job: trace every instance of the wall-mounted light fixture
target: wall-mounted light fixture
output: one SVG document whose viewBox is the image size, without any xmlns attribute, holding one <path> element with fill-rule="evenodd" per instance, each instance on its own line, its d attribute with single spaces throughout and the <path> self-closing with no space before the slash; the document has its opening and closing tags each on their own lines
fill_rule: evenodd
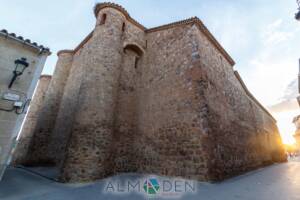
<svg viewBox="0 0 300 200">
<path fill-rule="evenodd" d="M 296 1 L 298 5 L 298 11 L 295 15 L 295 19 L 299 21 L 300 21 L 300 0 L 296 0 Z"/>
<path fill-rule="evenodd" d="M 13 72 L 13 76 L 9 85 L 8 88 L 11 88 L 13 84 L 17 77 L 22 75 L 24 71 L 29 65 L 29 63 L 27 63 L 26 58 L 23 58 L 15 60 L 15 70 Z"/>
</svg>

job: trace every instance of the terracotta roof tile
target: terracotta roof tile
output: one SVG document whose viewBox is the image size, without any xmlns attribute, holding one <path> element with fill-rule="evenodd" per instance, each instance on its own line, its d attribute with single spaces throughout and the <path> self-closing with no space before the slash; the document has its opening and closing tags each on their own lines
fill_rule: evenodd
<svg viewBox="0 0 300 200">
<path fill-rule="evenodd" d="M 42 46 L 44 45 L 39 45 L 35 42 L 30 42 L 32 41 L 28 39 L 24 39 L 22 36 L 18 36 L 14 33 L 8 33 L 8 31 L 4 29 L 3 28 L 0 32 L 0 35 L 4 35 L 2 36 L 13 39 L 27 45 L 37 49 L 42 52 L 44 52 L 50 54 L 51 54 L 50 49 L 46 47 Z"/>
</svg>

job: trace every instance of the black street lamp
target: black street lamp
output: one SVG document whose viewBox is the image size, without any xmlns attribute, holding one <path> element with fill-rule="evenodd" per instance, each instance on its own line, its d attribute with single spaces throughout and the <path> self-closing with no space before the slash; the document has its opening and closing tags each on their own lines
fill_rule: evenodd
<svg viewBox="0 0 300 200">
<path fill-rule="evenodd" d="M 296 0 L 298 5 L 298 11 L 295 15 L 295 19 L 300 21 L 300 0 Z"/>
<path fill-rule="evenodd" d="M 16 66 L 14 71 L 13 72 L 13 78 L 12 78 L 10 83 L 8 87 L 9 88 L 11 88 L 13 84 L 17 77 L 22 75 L 24 71 L 29 65 L 29 63 L 27 63 L 26 58 L 23 58 L 15 60 L 15 64 Z"/>
</svg>

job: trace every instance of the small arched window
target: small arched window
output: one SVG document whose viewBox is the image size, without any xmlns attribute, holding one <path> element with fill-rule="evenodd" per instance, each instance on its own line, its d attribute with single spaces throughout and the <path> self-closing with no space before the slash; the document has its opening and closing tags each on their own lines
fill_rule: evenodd
<svg viewBox="0 0 300 200">
<path fill-rule="evenodd" d="M 123 21 L 122 28 L 122 32 L 126 31 L 125 30 L 125 23 Z"/>
<path fill-rule="evenodd" d="M 107 16 L 105 13 L 103 14 L 102 14 L 100 22 L 100 26 L 101 25 L 105 24 Z"/>
</svg>

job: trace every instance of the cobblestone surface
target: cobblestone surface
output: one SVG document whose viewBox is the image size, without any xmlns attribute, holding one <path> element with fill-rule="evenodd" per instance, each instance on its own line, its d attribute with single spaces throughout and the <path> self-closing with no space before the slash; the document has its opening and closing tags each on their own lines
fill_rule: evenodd
<svg viewBox="0 0 300 200">
<path fill-rule="evenodd" d="M 300 159 L 285 163 L 279 164 L 256 170 L 248 173 L 225 181 L 217 184 L 197 182 L 196 193 L 183 195 L 178 199 L 194 200 L 198 199 L 213 200 L 231 200 L 236 199 L 251 200 L 255 199 L 260 200 L 298 200 L 300 197 Z M 81 184 L 73 185 L 56 183 L 32 174 L 20 169 L 9 169 L 4 176 L 3 181 L 0 182 L 0 200 L 7 200 L 76 200 L 87 199 L 91 200 L 108 199 L 112 200 L 117 199 L 150 199 L 142 193 L 119 194 L 109 193 L 104 193 L 103 191 L 109 181 L 123 181 L 143 179 L 144 175 L 132 174 L 125 174 L 116 176 L 89 184 Z M 165 197 L 163 199 L 175 199 Z M 167 178 L 167 180 L 172 180 L 172 178 Z"/>
</svg>

